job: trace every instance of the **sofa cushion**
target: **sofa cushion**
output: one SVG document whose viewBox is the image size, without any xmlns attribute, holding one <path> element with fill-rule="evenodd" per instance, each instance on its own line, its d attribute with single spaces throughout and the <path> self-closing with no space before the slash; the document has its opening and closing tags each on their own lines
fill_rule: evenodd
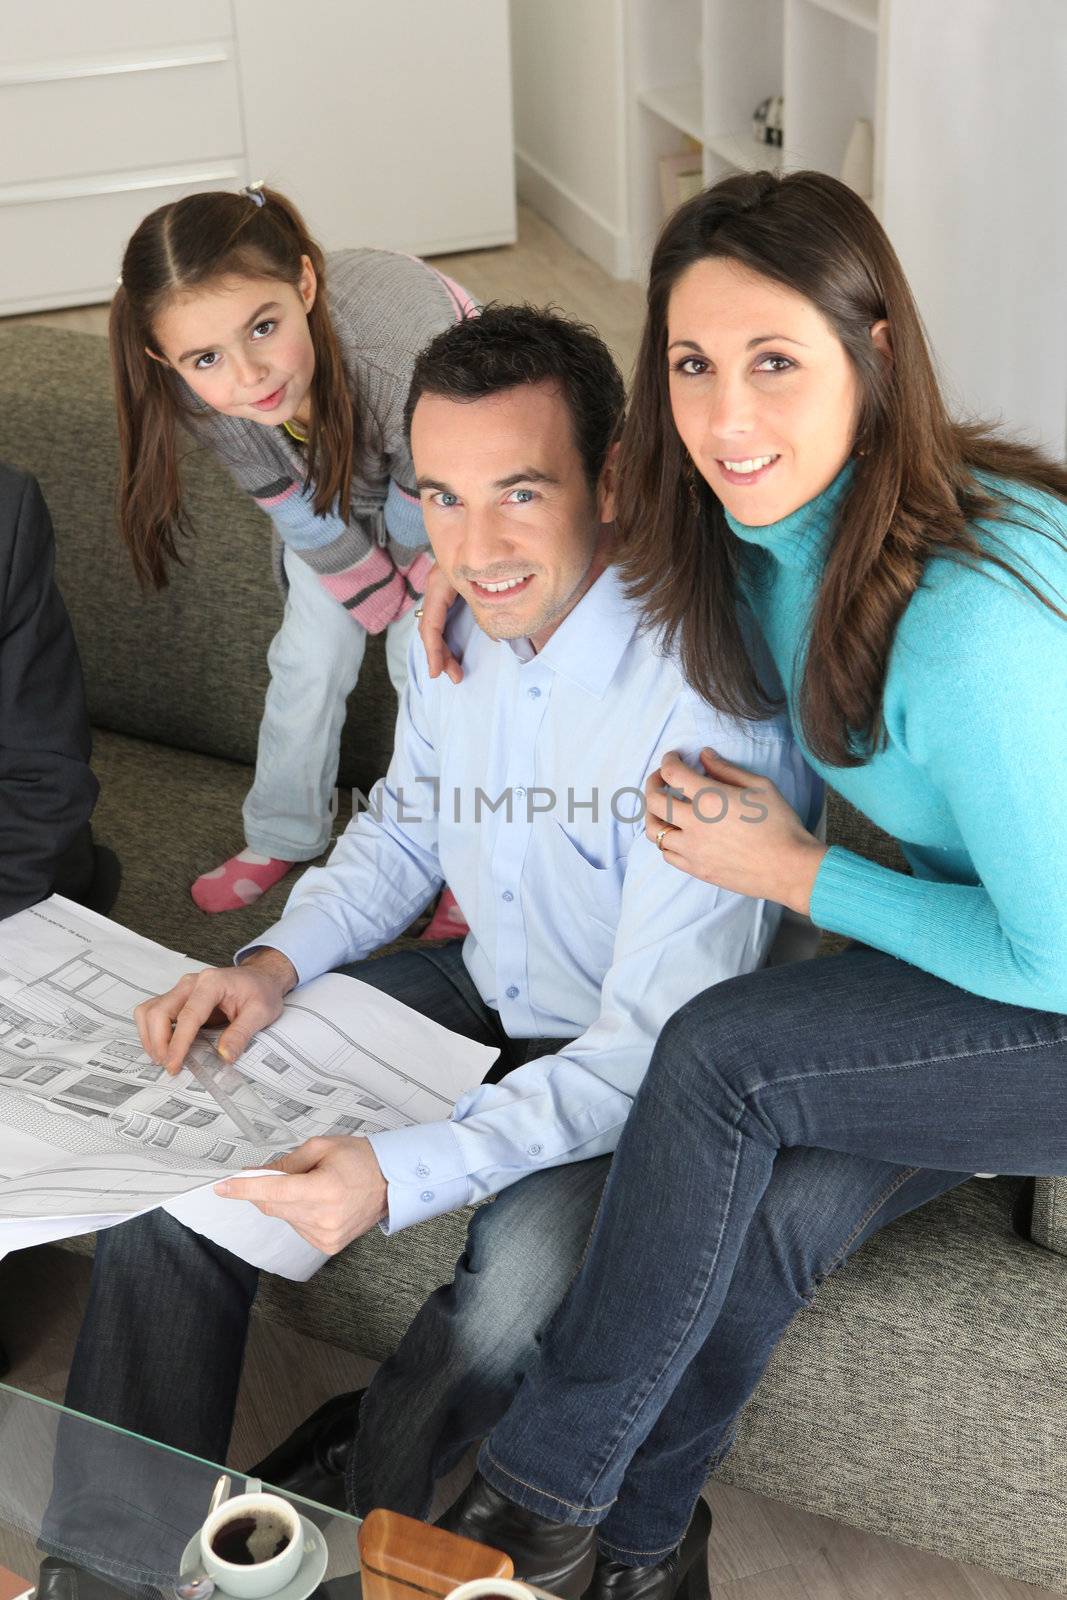
<svg viewBox="0 0 1067 1600">
<path fill-rule="evenodd" d="M 1046 1178 L 1036 1180 L 1030 1228 L 1031 1237 L 1035 1243 L 1067 1257 L 1067 1178 Z"/>
<path fill-rule="evenodd" d="M 117 851 L 123 866 L 119 896 L 111 914 L 118 923 L 208 965 L 227 964 L 240 946 L 257 936 L 281 914 L 296 875 L 290 874 L 253 905 L 219 915 L 204 914 L 192 901 L 188 887 L 200 872 L 217 864 L 241 845 L 241 804 L 252 774 L 246 765 L 96 729 L 92 764 L 102 786 L 93 824 L 96 837 Z"/>
<path fill-rule="evenodd" d="M 1011 1226 L 1019 1179 L 968 1183 L 880 1231 L 825 1283 L 787 1330 L 743 1416 L 733 1449 L 716 1474 L 725 1481 L 946 1556 L 1061 1590 L 1067 1570 L 1067 1457 L 1065 1453 L 1064 1330 L 1067 1325 L 1067 1267 L 1062 1260 L 1018 1239 Z"/>
</svg>

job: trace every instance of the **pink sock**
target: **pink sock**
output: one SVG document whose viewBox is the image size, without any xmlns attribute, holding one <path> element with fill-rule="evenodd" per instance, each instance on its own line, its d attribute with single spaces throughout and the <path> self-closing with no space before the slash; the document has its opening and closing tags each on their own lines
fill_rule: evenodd
<svg viewBox="0 0 1067 1600">
<path fill-rule="evenodd" d="M 467 922 L 451 890 L 445 887 L 442 891 L 430 922 L 420 936 L 420 940 L 441 940 L 465 937 L 469 929 Z"/>
<path fill-rule="evenodd" d="M 295 863 L 266 856 L 246 848 L 219 867 L 198 877 L 191 887 L 192 898 L 200 909 L 208 913 L 216 913 L 248 906 L 280 880 Z"/>
</svg>

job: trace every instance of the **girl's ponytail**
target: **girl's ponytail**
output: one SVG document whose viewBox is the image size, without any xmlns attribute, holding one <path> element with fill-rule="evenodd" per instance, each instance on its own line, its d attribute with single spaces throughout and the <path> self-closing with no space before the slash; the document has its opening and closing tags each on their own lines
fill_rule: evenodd
<svg viewBox="0 0 1067 1600">
<path fill-rule="evenodd" d="M 119 456 L 118 517 L 120 532 L 130 552 L 138 578 L 143 586 L 165 587 L 168 562 L 181 559 L 177 541 L 190 532 L 183 515 L 177 453 L 176 427 L 179 407 L 165 366 L 148 354 L 137 319 L 133 316 L 125 288 L 120 284 L 112 302 L 109 320 L 109 340 L 117 409 Z"/>
<path fill-rule="evenodd" d="M 326 296 L 326 267 L 322 249 L 310 234 L 298 208 L 286 197 L 270 187 L 257 186 L 264 202 L 261 214 L 289 232 L 297 255 L 310 258 L 318 284 L 316 299 L 307 319 L 315 353 L 315 368 L 312 384 L 312 427 L 308 442 L 308 481 L 314 485 L 313 510 L 322 515 L 338 505 L 344 517 L 348 506 L 354 456 L 363 450 L 362 417 L 354 404 L 351 384 L 343 365 L 339 343 L 329 314 Z"/>
</svg>

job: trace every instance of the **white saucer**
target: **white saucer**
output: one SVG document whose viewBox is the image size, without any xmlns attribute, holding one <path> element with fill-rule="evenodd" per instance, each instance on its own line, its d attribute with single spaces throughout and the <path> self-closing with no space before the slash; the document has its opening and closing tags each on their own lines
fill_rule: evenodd
<svg viewBox="0 0 1067 1600">
<path fill-rule="evenodd" d="M 301 1516 L 300 1520 L 305 1546 L 305 1553 L 296 1574 L 290 1582 L 271 1592 L 264 1600 L 306 1600 L 322 1581 L 328 1562 L 328 1547 L 321 1532 L 307 1517 Z M 183 1551 L 179 1571 L 192 1565 L 199 1550 L 200 1530 L 196 1531 Z M 220 1585 L 216 1586 L 216 1594 L 227 1596 L 229 1592 Z"/>
</svg>

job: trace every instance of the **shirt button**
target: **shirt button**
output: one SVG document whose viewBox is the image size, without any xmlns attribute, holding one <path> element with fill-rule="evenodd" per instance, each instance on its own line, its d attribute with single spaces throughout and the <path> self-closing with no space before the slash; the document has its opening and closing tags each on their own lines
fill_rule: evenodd
<svg viewBox="0 0 1067 1600">
<path fill-rule="evenodd" d="M 424 1164 L 419 1164 L 415 1169 L 417 1177 L 424 1178 L 429 1176 L 430 1169 Z"/>
<path fill-rule="evenodd" d="M 507 988 L 506 993 L 507 998 L 514 1000 L 518 997 L 519 991 L 518 986 L 512 985 Z"/>
<path fill-rule="evenodd" d="M 505 890 L 502 895 L 503 902 L 509 903 L 513 902 L 514 898 L 513 892 L 509 890 Z"/>
<path fill-rule="evenodd" d="M 527 792 L 525 788 L 520 786 L 515 789 L 514 794 L 519 798 L 524 798 Z"/>
<path fill-rule="evenodd" d="M 528 1146 L 528 1153 L 532 1156 L 539 1157 L 543 1150 L 543 1145 L 539 1143 L 534 1143 Z"/>
<path fill-rule="evenodd" d="M 539 698 L 541 694 L 540 688 L 533 686 L 527 690 L 528 697 L 532 700 Z"/>
<path fill-rule="evenodd" d="M 420 1198 L 423 1202 L 428 1203 L 434 1199 L 434 1191 L 429 1190 L 425 1190 L 421 1193 Z"/>
</svg>

